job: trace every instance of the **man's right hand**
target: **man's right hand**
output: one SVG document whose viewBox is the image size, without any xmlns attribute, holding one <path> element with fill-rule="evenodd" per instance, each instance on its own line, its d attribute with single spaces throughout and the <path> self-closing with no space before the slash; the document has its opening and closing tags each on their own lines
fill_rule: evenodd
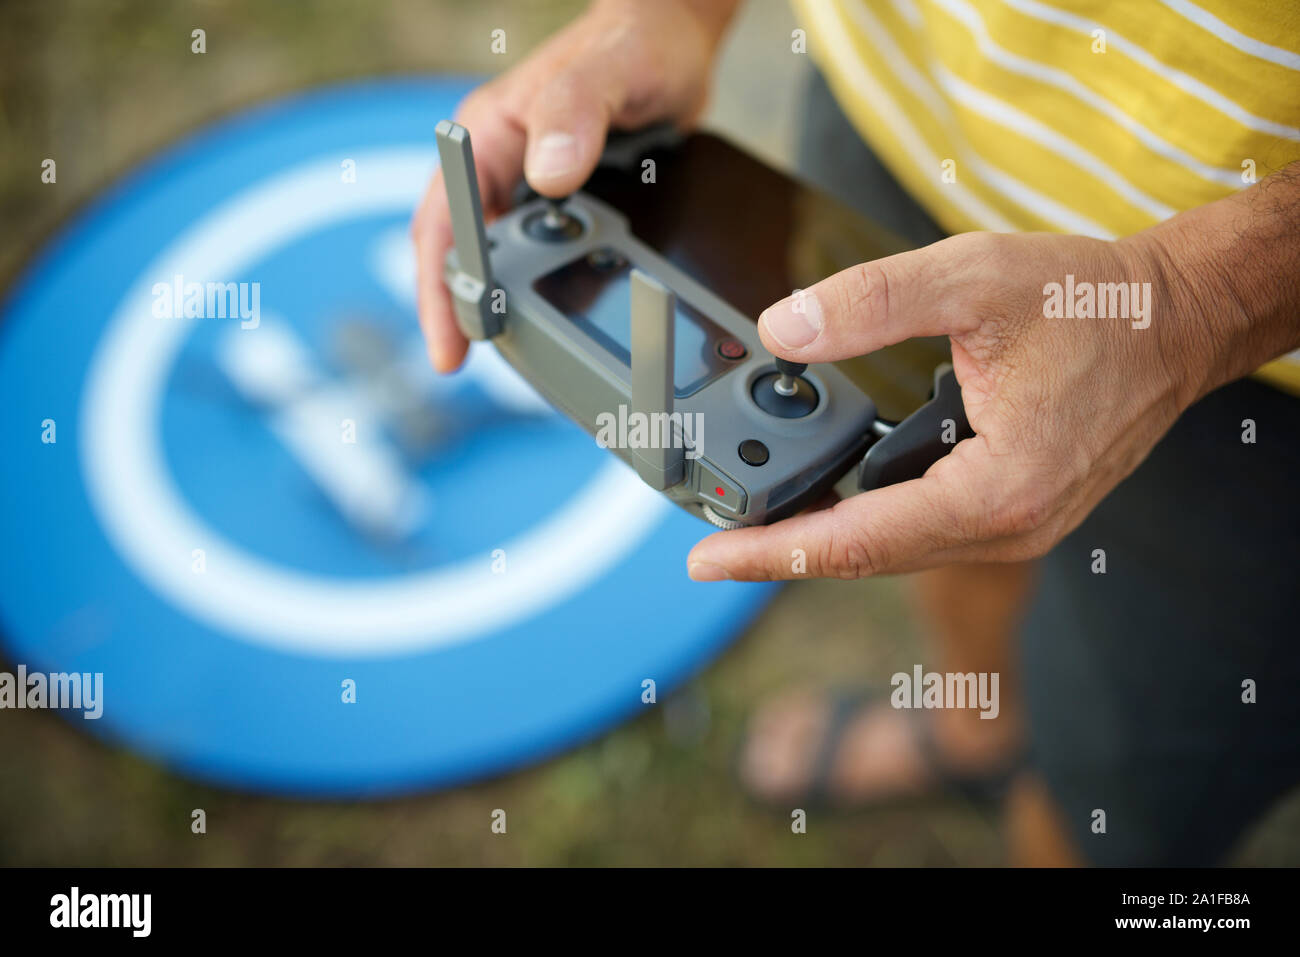
<svg viewBox="0 0 1300 957">
<path fill-rule="evenodd" d="M 705 102 L 713 57 L 737 0 L 597 0 L 582 16 L 553 37 L 518 66 L 469 94 L 455 118 L 471 132 L 485 217 L 501 215 L 521 174 L 539 194 L 560 197 L 577 190 L 596 167 L 609 128 L 635 128 L 665 119 L 686 127 L 698 116 Z M 432 363 L 441 372 L 453 371 L 462 363 L 469 345 L 457 326 L 442 275 L 444 259 L 453 239 L 441 170 L 434 175 L 411 224 L 417 260 L 419 317 Z"/>
</svg>

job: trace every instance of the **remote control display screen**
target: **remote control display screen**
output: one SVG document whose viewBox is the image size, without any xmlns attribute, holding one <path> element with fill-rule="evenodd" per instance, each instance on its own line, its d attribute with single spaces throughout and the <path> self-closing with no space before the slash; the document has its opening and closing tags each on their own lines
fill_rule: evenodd
<svg viewBox="0 0 1300 957">
<path fill-rule="evenodd" d="M 601 248 L 534 281 L 534 288 L 545 299 L 615 357 L 625 367 L 630 368 L 630 264 L 614 250 Z M 733 363 L 722 357 L 735 343 L 726 331 L 697 310 L 678 299 L 676 309 L 674 360 L 674 392 L 679 399 L 698 391 Z"/>
</svg>

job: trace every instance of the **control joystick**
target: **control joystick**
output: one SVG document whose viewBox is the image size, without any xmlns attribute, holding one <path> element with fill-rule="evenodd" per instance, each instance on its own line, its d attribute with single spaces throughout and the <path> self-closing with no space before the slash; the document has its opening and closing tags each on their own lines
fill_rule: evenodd
<svg viewBox="0 0 1300 957">
<path fill-rule="evenodd" d="M 774 362 L 781 375 L 773 387 L 778 394 L 788 397 L 797 394 L 798 381 L 808 366 L 804 363 L 796 363 L 777 357 Z"/>
<path fill-rule="evenodd" d="M 808 365 L 775 358 L 776 371 L 767 373 L 756 379 L 752 388 L 752 395 L 755 402 L 764 412 L 782 418 L 800 418 L 809 414 L 816 408 L 819 400 L 817 390 L 802 375 Z"/>
<path fill-rule="evenodd" d="M 564 207 L 567 197 L 558 198 L 544 197 L 545 208 L 534 213 L 524 222 L 524 230 L 533 238 L 548 242 L 557 242 L 575 239 L 582 235 L 584 229 L 581 220 L 566 211 Z"/>
</svg>

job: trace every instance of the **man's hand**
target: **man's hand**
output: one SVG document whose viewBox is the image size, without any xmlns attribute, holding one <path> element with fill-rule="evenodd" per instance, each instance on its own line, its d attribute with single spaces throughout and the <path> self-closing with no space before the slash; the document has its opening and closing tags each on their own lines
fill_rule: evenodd
<svg viewBox="0 0 1300 957">
<path fill-rule="evenodd" d="M 598 0 L 584 15 L 548 41 L 519 66 L 471 93 L 455 117 L 471 132 L 485 217 L 500 215 L 522 173 L 533 188 L 543 195 L 562 196 L 579 188 L 595 168 L 609 128 L 635 128 L 665 119 L 687 126 L 704 106 L 714 53 L 737 0 Z M 433 178 L 411 224 L 417 259 L 419 316 L 433 366 L 443 372 L 453 371 L 463 361 L 468 345 L 457 326 L 442 275 L 445 256 L 453 241 L 441 171 Z"/>
<path fill-rule="evenodd" d="M 863 354 L 914 336 L 950 336 L 954 367 L 975 437 L 963 441 L 919 479 L 869 492 L 770 526 L 717 533 L 698 544 L 688 557 L 688 573 L 697 580 L 767 580 L 811 576 L 851 578 L 959 563 L 1020 560 L 1040 556 L 1078 525 L 1098 502 L 1137 466 L 1185 408 L 1207 391 L 1300 344 L 1300 300 L 1293 277 L 1300 262 L 1295 221 L 1300 195 L 1295 181 L 1274 183 L 1265 202 L 1265 185 L 1188 213 L 1130 239 L 1115 243 L 1061 235 L 972 233 L 847 270 L 768 308 L 758 320 L 763 342 L 773 353 L 798 362 L 830 361 Z M 1051 318 L 1046 286 L 1080 284 L 1135 283 L 1140 298 L 1123 317 Z"/>
</svg>

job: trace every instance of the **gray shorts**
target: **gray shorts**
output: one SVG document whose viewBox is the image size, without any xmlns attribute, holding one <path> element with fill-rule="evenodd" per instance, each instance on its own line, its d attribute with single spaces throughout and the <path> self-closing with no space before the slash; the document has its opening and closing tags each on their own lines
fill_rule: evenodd
<svg viewBox="0 0 1300 957">
<path fill-rule="evenodd" d="M 1021 671 L 1029 724 L 1031 760 L 1054 796 L 1081 854 L 1095 864 L 1193 865 L 1221 863 L 1250 824 L 1300 782 L 1300 509 L 1300 399 L 1247 379 L 1218 390 L 1189 410 L 1138 469 L 1041 562 L 1040 580 L 1023 629 Z M 800 175 L 919 245 L 938 240 L 944 234 L 863 145 L 818 75 L 808 91 L 799 154 Z M 1255 421 L 1255 443 L 1242 442 L 1244 419 Z M 1093 573 L 1095 549 L 1105 551 L 1105 574 Z"/>
</svg>

